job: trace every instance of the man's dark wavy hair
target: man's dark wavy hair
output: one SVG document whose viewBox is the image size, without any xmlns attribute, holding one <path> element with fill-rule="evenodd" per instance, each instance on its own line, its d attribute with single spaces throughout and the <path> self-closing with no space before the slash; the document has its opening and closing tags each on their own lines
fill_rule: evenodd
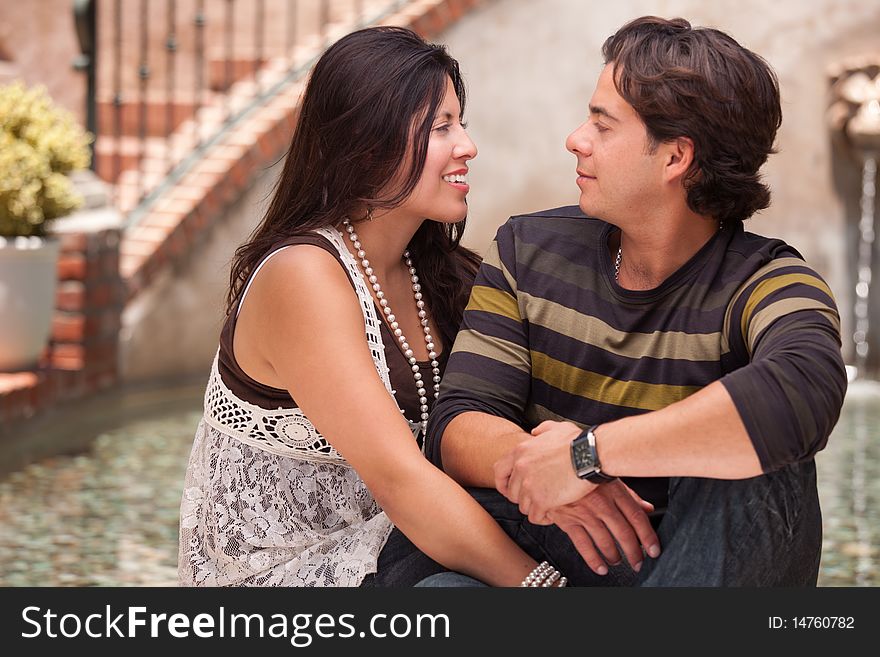
<svg viewBox="0 0 880 657">
<path fill-rule="evenodd" d="M 682 137 L 692 139 L 694 146 L 694 160 L 685 177 L 688 205 L 694 212 L 726 222 L 744 220 L 770 204 L 770 188 L 762 182 L 759 170 L 773 150 L 774 140 L 782 119 L 778 80 L 767 62 L 718 29 L 693 28 L 688 21 L 678 18 L 670 20 L 649 16 L 632 20 L 605 41 L 602 52 L 606 64 L 613 63 L 616 89 L 637 112 L 646 126 L 650 147 Z"/>
</svg>

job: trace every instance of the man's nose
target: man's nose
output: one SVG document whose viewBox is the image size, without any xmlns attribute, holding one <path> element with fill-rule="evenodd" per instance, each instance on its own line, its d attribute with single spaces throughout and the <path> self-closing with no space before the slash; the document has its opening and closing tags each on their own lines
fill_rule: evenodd
<svg viewBox="0 0 880 657">
<path fill-rule="evenodd" d="M 574 154 L 581 154 L 588 155 L 591 151 L 591 143 L 586 130 L 587 124 L 585 123 L 574 130 L 567 138 L 565 143 L 566 149 Z"/>
</svg>

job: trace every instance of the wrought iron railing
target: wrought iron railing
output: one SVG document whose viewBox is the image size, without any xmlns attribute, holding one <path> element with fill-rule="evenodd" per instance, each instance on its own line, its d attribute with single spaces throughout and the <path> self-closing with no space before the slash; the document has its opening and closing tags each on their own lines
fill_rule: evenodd
<svg viewBox="0 0 880 657">
<path fill-rule="evenodd" d="M 181 180 L 203 154 L 244 118 L 304 76 L 322 50 L 342 34 L 383 20 L 414 0 L 175 0 L 74 0 L 74 12 L 82 53 L 75 63 L 88 77 L 87 126 L 95 135 L 93 166 L 102 178 L 114 184 L 114 196 L 129 225 L 136 224 L 168 189 Z"/>
</svg>

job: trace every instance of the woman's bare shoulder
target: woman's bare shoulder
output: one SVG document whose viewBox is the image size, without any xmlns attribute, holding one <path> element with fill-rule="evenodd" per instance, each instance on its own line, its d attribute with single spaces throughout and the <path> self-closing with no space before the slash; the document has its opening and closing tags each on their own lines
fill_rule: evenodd
<svg viewBox="0 0 880 657">
<path fill-rule="evenodd" d="M 348 276 L 334 256 L 321 247 L 308 244 L 296 244 L 275 254 L 266 262 L 255 277 L 250 291 L 243 302 L 237 325 L 235 349 L 240 361 L 250 354 L 254 361 L 270 363 L 278 378 L 275 386 L 289 388 L 289 378 L 280 374 L 289 358 L 301 361 L 313 351 L 323 352 L 332 347 L 338 349 L 349 344 L 359 349 L 365 344 L 361 307 Z"/>
<path fill-rule="evenodd" d="M 316 292 L 325 291 L 343 284 L 348 291 L 352 290 L 348 277 L 336 257 L 323 248 L 313 244 L 294 244 L 279 251 L 268 260 L 258 274 L 253 284 L 264 290 L 268 288 L 277 291 L 295 292 L 304 287 Z"/>
</svg>

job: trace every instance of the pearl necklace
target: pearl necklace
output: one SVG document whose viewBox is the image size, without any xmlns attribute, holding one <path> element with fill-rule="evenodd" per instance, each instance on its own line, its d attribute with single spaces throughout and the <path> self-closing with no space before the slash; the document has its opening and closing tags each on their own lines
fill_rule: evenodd
<svg viewBox="0 0 880 657">
<path fill-rule="evenodd" d="M 428 416 L 427 393 L 421 372 L 415 356 L 394 315 L 375 275 L 354 227 L 345 219 L 343 223 L 359 259 L 365 277 L 372 287 L 382 311 L 386 318 L 394 335 L 398 340 L 412 370 L 418 394 L 420 406 L 420 431 L 425 434 Z M 411 277 L 413 293 L 431 362 L 433 381 L 434 398 L 438 398 L 441 378 L 434 341 L 431 332 L 419 280 L 407 249 L 402 255 Z"/>
</svg>

